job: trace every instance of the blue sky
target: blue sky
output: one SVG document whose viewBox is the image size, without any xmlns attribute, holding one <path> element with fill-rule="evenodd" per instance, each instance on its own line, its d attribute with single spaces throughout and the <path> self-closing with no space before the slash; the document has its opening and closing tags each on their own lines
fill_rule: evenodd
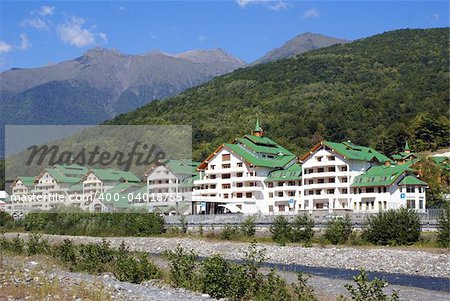
<svg viewBox="0 0 450 301">
<path fill-rule="evenodd" d="M 15 67 L 28 68 L 42 66 L 74 58 L 83 54 L 86 50 L 97 46 L 114 49 L 127 54 L 139 54 L 158 49 L 168 53 L 177 53 L 193 49 L 206 49 L 219 47 L 247 62 L 251 62 L 300 33 L 313 32 L 354 40 L 390 30 L 404 28 L 424 28 L 449 26 L 449 1 L 309 1 L 260 0 L 231 0 L 227 1 L 85 1 L 0 1 L 0 71 Z"/>
</svg>

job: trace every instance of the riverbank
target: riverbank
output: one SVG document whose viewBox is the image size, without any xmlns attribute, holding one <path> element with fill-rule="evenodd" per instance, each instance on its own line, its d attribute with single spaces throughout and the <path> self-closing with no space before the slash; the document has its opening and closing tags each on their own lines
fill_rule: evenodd
<svg viewBox="0 0 450 301">
<path fill-rule="evenodd" d="M 272 244 L 258 244 L 258 248 L 266 248 L 267 262 L 285 264 L 292 264 L 308 266 L 357 270 L 364 267 L 367 271 L 406 274 L 424 276 L 450 278 L 450 257 L 448 252 L 439 253 L 422 251 L 381 248 L 323 247 L 315 247 L 307 248 L 299 246 L 280 246 Z M 107 239 L 114 246 L 118 247 L 123 240 L 132 251 L 140 251 L 159 255 L 165 251 L 172 250 L 179 244 L 187 250 L 192 250 L 200 256 L 206 257 L 217 253 L 228 259 L 236 260 L 241 258 L 241 250 L 247 247 L 248 243 L 222 241 L 208 241 L 200 239 L 187 238 L 139 237 L 112 237 Z M 70 238 L 75 243 L 100 242 L 103 238 L 98 237 L 42 235 L 51 243 L 58 243 Z M 12 238 L 18 235 L 13 233 L 5 233 L 6 238 Z M 27 233 L 19 233 L 24 240 L 28 237 Z"/>
</svg>

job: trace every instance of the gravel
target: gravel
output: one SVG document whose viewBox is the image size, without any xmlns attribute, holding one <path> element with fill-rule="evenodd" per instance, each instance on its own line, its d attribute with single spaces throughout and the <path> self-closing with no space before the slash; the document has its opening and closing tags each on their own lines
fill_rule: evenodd
<svg viewBox="0 0 450 301">
<path fill-rule="evenodd" d="M 279 246 L 271 244 L 258 244 L 258 248 L 266 248 L 267 262 L 287 264 L 294 264 L 317 267 L 341 268 L 355 270 L 363 268 L 369 271 L 406 274 L 450 278 L 450 260 L 448 252 L 439 253 L 417 250 L 406 250 L 376 247 L 372 248 L 332 247 L 321 248 L 317 247 L 306 248 L 299 246 Z M 241 250 L 246 249 L 249 244 L 247 243 L 216 241 L 208 241 L 200 239 L 188 238 L 137 237 L 122 237 L 118 238 L 107 238 L 113 246 L 119 246 L 123 240 L 131 250 L 158 254 L 168 250 L 172 250 L 179 244 L 186 249 L 192 250 L 200 256 L 210 256 L 214 254 L 220 254 L 229 259 L 242 259 L 242 254 Z M 57 243 L 65 239 L 70 239 L 77 243 L 100 242 L 102 238 L 78 236 L 67 236 L 43 235 L 51 243 Z M 9 233 L 5 236 L 11 238 L 17 234 Z M 26 238 L 28 234 L 22 232 L 21 237 Z"/>
</svg>

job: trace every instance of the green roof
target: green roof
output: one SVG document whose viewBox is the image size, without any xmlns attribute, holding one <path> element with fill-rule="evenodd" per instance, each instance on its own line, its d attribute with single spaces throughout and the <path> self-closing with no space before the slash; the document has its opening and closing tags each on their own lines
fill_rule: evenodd
<svg viewBox="0 0 450 301">
<path fill-rule="evenodd" d="M 230 149 L 246 161 L 256 166 L 274 168 L 281 168 L 296 158 L 296 156 L 289 152 L 277 155 L 273 158 L 265 158 L 258 156 L 258 154 L 250 152 L 249 150 L 245 149 L 243 145 L 226 143 L 224 146 Z"/>
<path fill-rule="evenodd" d="M 379 166 L 373 166 L 367 170 L 363 175 L 356 176 L 350 187 L 359 187 L 382 186 L 389 186 L 393 184 L 402 174 L 415 172 L 407 165 L 403 164 L 401 165 L 395 165 L 387 166 L 383 165 Z"/>
<path fill-rule="evenodd" d="M 179 174 L 189 175 L 193 175 L 197 174 L 196 167 L 202 162 L 198 162 L 186 160 L 168 160 L 166 164 L 165 165 L 173 172 Z"/>
<path fill-rule="evenodd" d="M 36 177 L 19 176 L 17 179 L 18 179 L 26 186 L 33 186 L 34 184 L 34 180 L 35 182 Z"/>
<path fill-rule="evenodd" d="M 131 182 L 140 182 L 140 179 L 131 172 L 129 171 L 124 171 L 116 169 L 91 169 L 91 173 L 92 172 L 100 179 L 98 180 L 107 181 L 117 181 L 123 179 L 124 181 Z"/>
<path fill-rule="evenodd" d="M 324 141 L 323 144 L 328 147 L 332 149 L 336 152 L 347 158 L 347 159 L 365 161 L 371 161 L 376 160 L 382 163 L 387 161 L 392 162 L 389 158 L 372 148 L 368 147 L 360 146 L 354 144 L 350 142 L 335 143 L 335 142 Z"/>
<path fill-rule="evenodd" d="M 85 167 L 77 164 L 58 164 L 51 167 L 57 170 L 62 174 L 66 176 L 80 177 L 80 178 L 88 172 L 88 168 Z"/>
<path fill-rule="evenodd" d="M 301 165 L 296 163 L 296 164 L 291 165 L 289 168 L 285 169 L 275 170 L 271 172 L 265 180 L 265 182 L 274 181 L 287 181 L 300 180 L 301 178 L 302 170 Z"/>
<path fill-rule="evenodd" d="M 61 170 L 52 168 L 48 168 L 44 170 L 49 173 L 52 178 L 58 183 L 76 183 L 80 182 L 81 178 L 80 176 L 66 176 L 66 175 L 61 173 Z"/>
<path fill-rule="evenodd" d="M 422 181 L 416 177 L 411 175 L 409 175 L 402 179 L 402 181 L 398 184 L 401 185 L 413 185 L 428 186 L 428 184 L 427 183 Z"/>
<path fill-rule="evenodd" d="M 83 186 L 80 182 L 80 184 L 77 184 L 70 186 L 69 191 L 83 191 Z"/>
<path fill-rule="evenodd" d="M 194 181 L 200 179 L 198 172 L 197 174 L 191 177 L 188 177 L 182 180 L 181 184 L 178 186 L 181 188 L 189 187 L 193 187 L 194 185 Z"/>
<path fill-rule="evenodd" d="M 450 158 L 445 156 L 435 156 L 431 157 L 431 159 L 438 167 L 445 170 L 450 171 Z"/>
<path fill-rule="evenodd" d="M 256 120 L 255 127 L 254 131 L 257 132 L 261 130 L 259 119 L 258 117 Z"/>
</svg>

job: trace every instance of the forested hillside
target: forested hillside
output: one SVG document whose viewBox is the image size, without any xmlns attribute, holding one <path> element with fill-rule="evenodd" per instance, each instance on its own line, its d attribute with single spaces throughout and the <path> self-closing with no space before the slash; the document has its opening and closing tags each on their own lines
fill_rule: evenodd
<svg viewBox="0 0 450 301">
<path fill-rule="evenodd" d="M 215 147 L 251 130 L 257 115 L 261 116 L 262 125 L 268 135 L 289 149 L 300 154 L 322 138 L 335 141 L 350 140 L 356 143 L 373 146 L 389 155 L 401 148 L 407 138 L 415 151 L 447 146 L 449 142 L 449 92 L 449 28 L 420 30 L 399 30 L 385 33 L 343 45 L 337 45 L 306 53 L 291 59 L 240 69 L 228 75 L 222 76 L 167 100 L 153 102 L 133 112 L 121 115 L 107 123 L 114 124 L 192 124 L 194 132 L 193 138 L 195 159 L 202 159 Z"/>
</svg>

